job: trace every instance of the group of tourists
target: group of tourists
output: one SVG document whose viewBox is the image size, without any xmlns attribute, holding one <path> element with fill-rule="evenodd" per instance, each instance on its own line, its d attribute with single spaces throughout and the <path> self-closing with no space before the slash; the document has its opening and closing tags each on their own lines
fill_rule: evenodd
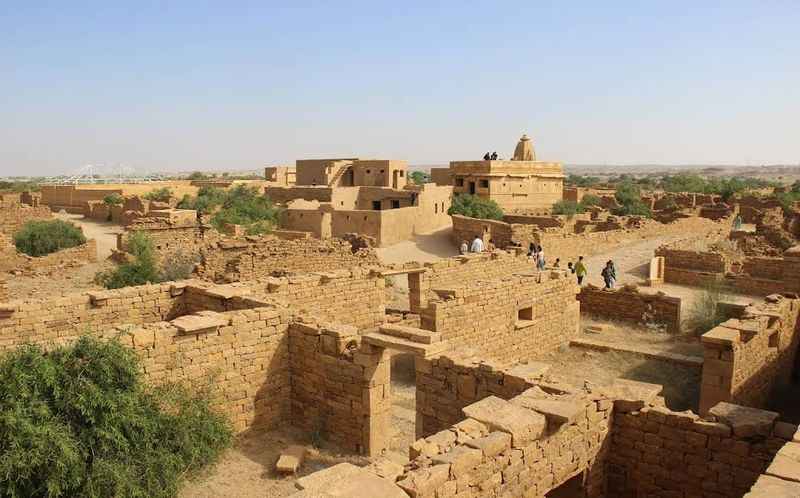
<svg viewBox="0 0 800 498">
<path fill-rule="evenodd" d="M 546 265 L 545 253 L 543 247 L 539 244 L 531 242 L 529 246 L 527 256 L 533 263 L 535 268 L 541 271 L 545 269 Z M 575 275 L 577 280 L 578 285 L 582 285 L 584 279 L 588 272 L 583 256 L 579 256 L 576 263 L 568 262 L 567 269 L 570 273 Z M 608 260 L 601 272 L 606 289 L 614 289 L 616 282 L 616 270 L 613 260 Z M 480 236 L 476 235 L 471 244 L 463 240 L 460 247 L 460 253 L 463 255 L 469 253 L 480 253 L 484 251 L 484 243 Z M 556 258 L 551 268 L 560 268 L 560 259 Z"/>
</svg>

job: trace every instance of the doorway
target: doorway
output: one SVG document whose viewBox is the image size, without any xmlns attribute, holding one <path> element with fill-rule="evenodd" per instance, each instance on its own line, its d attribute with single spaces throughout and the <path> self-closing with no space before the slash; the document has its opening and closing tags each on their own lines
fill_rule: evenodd
<svg viewBox="0 0 800 498">
<path fill-rule="evenodd" d="M 469 184 L 469 191 L 470 195 L 475 195 L 476 191 L 476 184 L 474 181 L 470 181 Z"/>
</svg>

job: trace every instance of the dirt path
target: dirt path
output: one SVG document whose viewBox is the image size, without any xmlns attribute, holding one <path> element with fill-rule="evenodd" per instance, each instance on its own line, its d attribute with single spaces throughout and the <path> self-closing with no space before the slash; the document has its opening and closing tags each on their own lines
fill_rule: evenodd
<svg viewBox="0 0 800 498">
<path fill-rule="evenodd" d="M 112 251 L 116 246 L 117 234 L 122 233 L 124 230 L 120 225 L 109 222 L 101 222 L 85 218 L 81 215 L 63 213 L 59 213 L 54 216 L 60 219 L 70 221 L 80 227 L 87 239 L 95 239 L 97 243 L 98 253 L 98 260 L 105 260 L 111 255 Z"/>
</svg>

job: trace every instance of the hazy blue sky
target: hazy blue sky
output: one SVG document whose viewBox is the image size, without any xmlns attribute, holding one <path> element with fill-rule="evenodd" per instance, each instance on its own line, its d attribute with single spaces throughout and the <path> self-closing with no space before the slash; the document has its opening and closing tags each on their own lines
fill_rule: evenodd
<svg viewBox="0 0 800 498">
<path fill-rule="evenodd" d="M 0 1 L 0 174 L 47 174 L 72 171 L 84 164 L 128 164 L 147 169 L 255 168 L 305 157 L 355 156 L 405 159 L 415 164 L 477 158 L 492 148 L 507 157 L 523 130 L 534 137 L 540 159 L 577 163 L 723 163 L 800 162 L 800 1 L 637 2 L 414 2 L 168 2 L 44 2 Z"/>
</svg>

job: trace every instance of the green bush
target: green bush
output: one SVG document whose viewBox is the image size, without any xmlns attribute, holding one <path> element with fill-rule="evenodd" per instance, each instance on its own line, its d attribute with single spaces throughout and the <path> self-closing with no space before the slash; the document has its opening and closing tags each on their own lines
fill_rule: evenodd
<svg viewBox="0 0 800 498">
<path fill-rule="evenodd" d="M 430 174 L 422 171 L 413 171 L 407 176 L 412 180 L 414 184 L 419 185 L 430 182 L 431 178 Z"/>
<path fill-rule="evenodd" d="M 132 234 L 127 243 L 127 252 L 132 255 L 133 260 L 119 265 L 113 269 L 98 273 L 95 277 L 95 281 L 109 289 L 116 289 L 125 287 L 185 279 L 190 277 L 197 262 L 197 256 L 179 250 L 164 257 L 160 264 L 157 263 L 153 242 L 145 232 L 137 231 Z"/>
<path fill-rule="evenodd" d="M 574 215 L 580 213 L 584 213 L 585 209 L 583 205 L 574 201 L 566 201 L 562 200 L 555 203 L 552 208 L 552 213 L 558 215 Z"/>
<path fill-rule="evenodd" d="M 17 192 L 19 193 L 28 191 L 32 192 L 40 190 L 40 185 L 38 180 L 29 180 L 27 181 L 0 181 L 0 191 L 4 191 Z"/>
<path fill-rule="evenodd" d="M 581 187 L 590 187 L 601 183 L 600 178 L 591 176 L 585 176 L 573 174 L 569 174 L 566 179 L 565 182 L 567 185 Z"/>
<path fill-rule="evenodd" d="M 64 249 L 78 246 L 86 243 L 86 238 L 78 227 L 68 222 L 61 220 L 28 221 L 14 236 L 14 243 L 18 250 L 30 256 L 37 257 L 46 255 Z"/>
<path fill-rule="evenodd" d="M 73 345 L 45 352 L 36 346 L 24 346 L 4 356 L 0 363 L 0 496 L 37 498 L 86 497 L 94 498 L 141 497 L 167 498 L 176 496 L 183 477 L 213 463 L 231 442 L 232 431 L 226 419 L 211 409 L 207 394 L 193 393 L 176 384 L 151 389 L 142 382 L 138 360 L 134 352 L 115 341 L 104 342 L 83 336 Z"/>
<path fill-rule="evenodd" d="M 205 214 L 210 214 L 216 208 L 223 205 L 228 197 L 228 193 L 224 190 L 219 188 L 206 186 L 200 188 L 196 197 L 185 195 L 182 200 L 178 203 L 178 208 L 183 209 L 192 209 Z"/>
<path fill-rule="evenodd" d="M 155 189 L 143 195 L 143 197 L 148 200 L 162 202 L 169 202 L 173 196 L 173 193 L 171 189 L 167 187 L 162 187 L 164 188 Z"/>
<path fill-rule="evenodd" d="M 639 186 L 631 181 L 623 181 L 616 186 L 615 198 L 620 206 L 612 210 L 612 214 L 623 216 L 635 215 L 640 216 L 651 217 L 652 213 L 650 209 L 640 198 L 641 193 Z"/>
<path fill-rule="evenodd" d="M 580 202 L 584 207 L 596 206 L 600 204 L 601 200 L 598 196 L 590 194 L 585 194 Z"/>
<path fill-rule="evenodd" d="M 198 171 L 192 173 L 186 178 L 189 180 L 206 180 L 212 177 L 210 177 L 210 176 Z"/>
<path fill-rule="evenodd" d="M 271 201 L 256 188 L 243 185 L 238 185 L 232 189 L 226 192 L 226 196 L 221 208 L 211 218 L 211 224 L 219 230 L 226 224 L 235 224 L 242 225 L 247 231 L 251 225 L 257 225 L 251 229 L 261 233 L 278 224 L 280 209 L 273 205 Z"/>
<path fill-rule="evenodd" d="M 161 277 L 156 262 L 154 247 L 152 241 L 146 233 L 137 230 L 129 237 L 127 245 L 127 252 L 133 256 L 133 261 L 121 264 L 115 268 L 107 271 L 98 273 L 94 279 L 108 289 L 116 289 L 126 287 L 161 282 Z"/>
<path fill-rule="evenodd" d="M 108 195 L 104 197 L 103 202 L 108 205 L 123 205 L 124 199 L 121 195 L 117 193 L 113 193 Z"/>
<path fill-rule="evenodd" d="M 448 215 L 460 215 L 473 218 L 486 219 L 502 220 L 503 214 L 502 210 L 495 201 L 468 194 L 461 194 L 454 197 L 453 202 L 448 211 Z"/>
</svg>

